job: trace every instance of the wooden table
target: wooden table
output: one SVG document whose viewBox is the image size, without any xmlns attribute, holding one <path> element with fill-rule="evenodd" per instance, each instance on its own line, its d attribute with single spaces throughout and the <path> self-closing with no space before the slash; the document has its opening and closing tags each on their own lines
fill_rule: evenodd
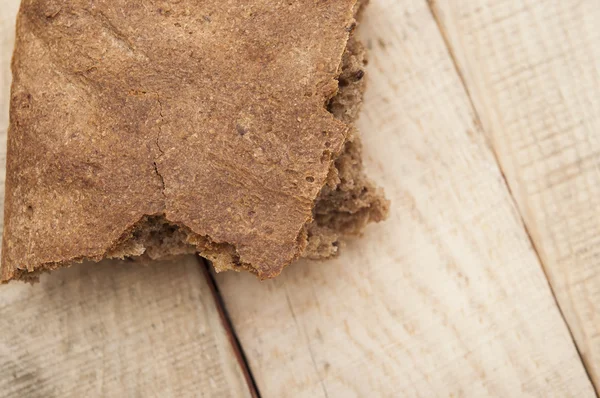
<svg viewBox="0 0 600 398">
<path fill-rule="evenodd" d="M 370 227 L 362 239 L 349 241 L 340 258 L 326 263 L 300 263 L 288 268 L 280 278 L 262 283 L 245 274 L 210 275 L 201 261 L 195 257 L 144 267 L 123 263 L 85 264 L 44 276 L 38 285 L 12 284 L 0 287 L 0 396 L 5 397 L 230 397 L 595 397 L 600 386 L 600 8 L 598 0 L 446 0 L 372 0 L 361 31 L 371 51 L 368 73 L 370 84 L 360 125 L 364 137 L 368 172 L 385 188 L 393 206 L 388 222 Z M 10 77 L 9 66 L 18 0 L 2 0 L 0 7 L 0 148 L 5 149 Z"/>
</svg>

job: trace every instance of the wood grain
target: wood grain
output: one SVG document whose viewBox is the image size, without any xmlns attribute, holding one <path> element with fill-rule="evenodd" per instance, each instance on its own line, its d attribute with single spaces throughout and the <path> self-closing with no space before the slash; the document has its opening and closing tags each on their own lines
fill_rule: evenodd
<svg viewBox="0 0 600 398">
<path fill-rule="evenodd" d="M 393 206 L 388 222 L 370 227 L 363 238 L 350 241 L 339 259 L 324 263 L 301 263 L 291 266 L 276 280 L 261 283 L 248 275 L 219 274 L 219 286 L 263 397 L 458 397 L 512 397 L 533 396 L 556 397 L 593 397 L 593 390 L 554 300 L 541 267 L 493 155 L 487 145 L 436 24 L 425 1 L 374 0 L 368 10 L 362 31 L 372 51 L 368 73 L 370 84 L 360 128 L 364 135 L 367 170 L 385 187 Z"/>
<path fill-rule="evenodd" d="M 181 397 L 196 396 L 219 397 L 251 397 L 248 388 L 230 345 L 197 259 L 192 256 L 175 261 L 154 263 L 150 266 L 113 261 L 99 264 L 84 264 L 43 276 L 41 283 L 33 286 L 16 283 L 2 286 L 0 293 L 0 396 L 5 397 Z"/>
<path fill-rule="evenodd" d="M 454 0 L 434 3 L 434 10 L 455 57 L 482 123 L 500 163 L 544 266 L 555 294 L 596 388 L 600 391 L 600 46 L 600 5 L 595 0 L 574 2 L 554 0 L 540 2 L 507 0 L 488 0 L 476 2 Z"/>
<path fill-rule="evenodd" d="M 191 256 L 174 261 L 158 263 L 148 267 L 116 261 L 99 264 L 84 264 L 43 276 L 40 284 L 31 286 L 17 283 L 0 286 L 0 397 L 191 397 L 251 397 L 249 390 L 197 258 Z M 14 24 L 19 0 L 3 0 L 0 7 L 0 196 L 3 200 L 10 75 L 9 65 L 14 38 Z"/>
</svg>

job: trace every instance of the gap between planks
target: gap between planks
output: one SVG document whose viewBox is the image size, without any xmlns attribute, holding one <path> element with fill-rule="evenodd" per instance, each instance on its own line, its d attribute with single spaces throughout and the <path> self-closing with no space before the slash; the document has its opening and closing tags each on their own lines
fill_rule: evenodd
<svg viewBox="0 0 600 398">
<path fill-rule="evenodd" d="M 539 250 L 535 243 L 515 198 L 511 186 L 506 177 L 505 173 L 494 146 L 487 134 L 484 134 L 482 123 L 463 73 L 459 65 L 451 43 L 441 21 L 436 8 L 436 0 L 425 0 L 438 29 L 454 68 L 463 88 L 473 114 L 475 127 L 479 130 L 491 152 L 497 165 L 514 207 L 531 246 L 537 258 L 556 306 L 563 321 L 567 329 L 571 340 L 576 350 L 578 356 L 583 365 L 587 377 L 594 390 L 596 397 L 600 397 L 600 386 L 595 385 L 588 366 L 574 337 L 573 332 L 558 301 L 554 288 L 550 282 L 548 272 L 540 255 Z"/>
<path fill-rule="evenodd" d="M 212 294 L 216 308 L 218 312 L 224 329 L 228 337 L 229 342 L 244 376 L 247 385 L 250 393 L 253 398 L 261 398 L 261 395 L 242 346 L 236 332 L 226 307 L 222 296 L 211 270 L 212 266 L 209 261 L 196 254 L 199 265 Z"/>
</svg>

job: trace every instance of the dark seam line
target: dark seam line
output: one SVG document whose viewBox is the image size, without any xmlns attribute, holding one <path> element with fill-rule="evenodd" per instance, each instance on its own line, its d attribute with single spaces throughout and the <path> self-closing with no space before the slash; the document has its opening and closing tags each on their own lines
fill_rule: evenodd
<svg viewBox="0 0 600 398">
<path fill-rule="evenodd" d="M 210 270 L 211 266 L 207 260 L 198 255 L 199 265 L 204 275 L 212 294 L 223 326 L 226 332 L 232 348 L 241 368 L 248 387 L 253 398 L 262 398 L 254 377 L 251 370 L 248 360 L 232 322 L 214 276 Z"/>
<path fill-rule="evenodd" d="M 538 249 L 517 203 L 509 183 L 503 170 L 496 151 L 484 132 L 480 117 L 478 113 L 463 74 L 459 66 L 451 44 L 435 9 L 436 5 L 434 0 L 425 0 L 429 10 L 435 22 L 442 39 L 453 64 L 455 70 L 462 85 L 475 118 L 476 128 L 480 130 L 483 135 L 485 140 L 493 155 L 505 185 L 506 186 L 527 237 L 539 263 L 556 306 L 570 337 L 577 354 L 582 364 L 585 373 L 590 383 L 597 398 L 600 398 L 600 386 L 596 386 L 593 381 L 590 371 L 586 365 L 586 360 L 582 354 L 568 322 L 567 321 L 554 290 L 544 263 Z"/>
</svg>

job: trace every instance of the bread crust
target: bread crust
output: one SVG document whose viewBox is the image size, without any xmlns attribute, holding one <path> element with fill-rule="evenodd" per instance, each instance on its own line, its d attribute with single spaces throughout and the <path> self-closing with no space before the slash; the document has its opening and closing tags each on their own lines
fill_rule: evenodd
<svg viewBox="0 0 600 398">
<path fill-rule="evenodd" d="M 143 254 L 147 248 L 136 247 L 136 235 L 149 219 L 172 226 L 181 234 L 183 247 L 193 248 L 222 268 L 245 268 L 266 279 L 275 276 L 287 265 L 306 252 L 308 231 L 313 222 L 315 204 L 351 134 L 351 122 L 333 116 L 324 106 L 337 92 L 341 61 L 354 23 L 355 0 L 313 1 L 182 1 L 175 4 L 109 0 L 101 1 L 23 0 L 17 22 L 17 34 L 13 64 L 1 280 L 28 279 L 40 272 L 80 261 Z"/>
</svg>

